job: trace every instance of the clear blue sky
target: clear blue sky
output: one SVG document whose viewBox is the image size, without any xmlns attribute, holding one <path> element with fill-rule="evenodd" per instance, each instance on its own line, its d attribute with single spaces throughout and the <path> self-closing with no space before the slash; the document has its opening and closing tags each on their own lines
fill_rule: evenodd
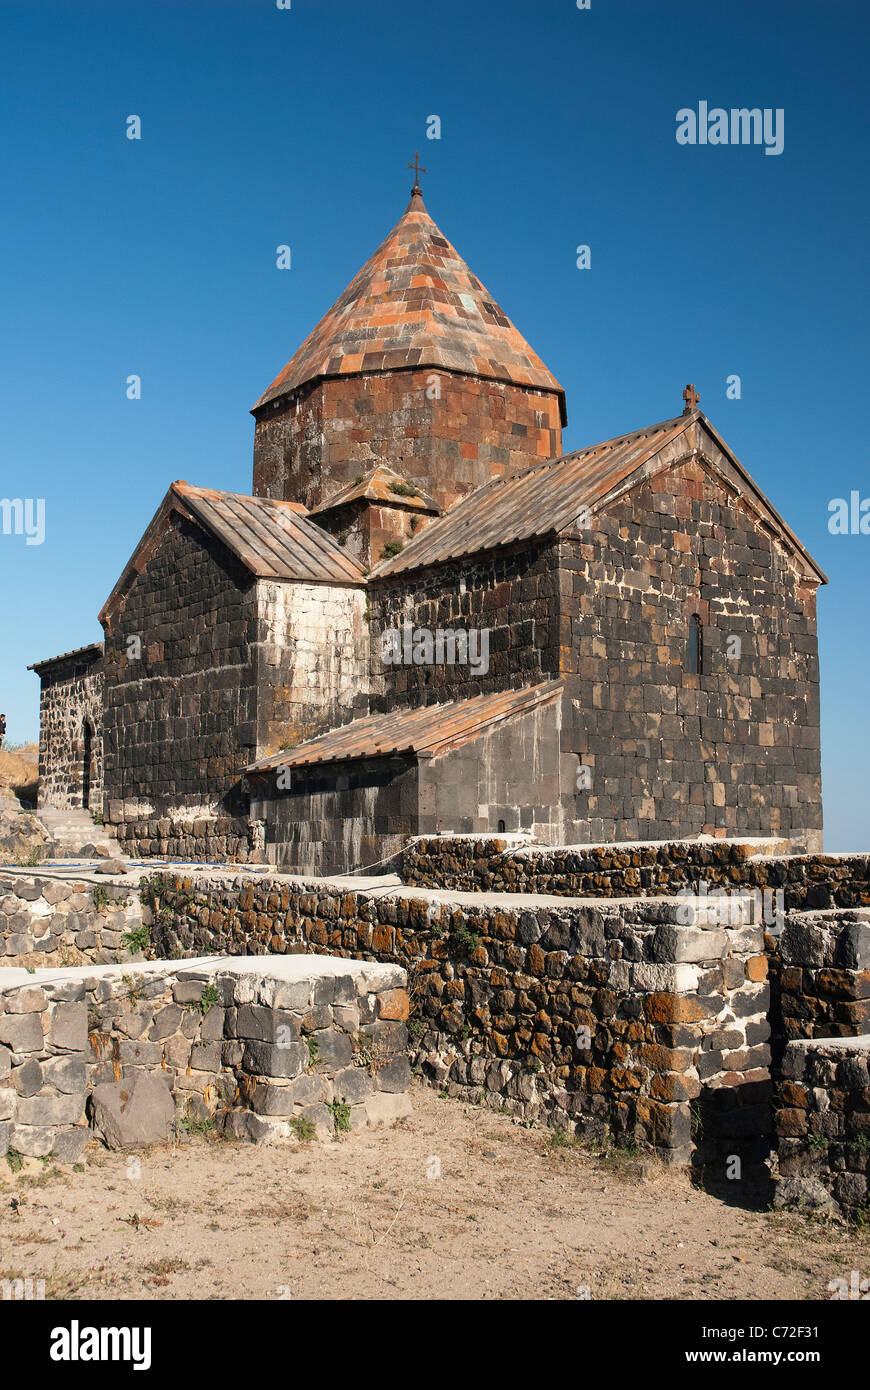
<svg viewBox="0 0 870 1390">
<path fill-rule="evenodd" d="M 684 0 L 595 0 L 582 12 L 573 0 L 293 1 L 290 11 L 264 0 L 0 0 L 2 359 L 0 363 L 0 496 L 45 497 L 47 537 L 40 547 L 0 535 L 2 654 L 0 697 L 13 742 L 37 736 L 39 683 L 26 664 L 101 637 L 96 615 L 172 478 L 248 492 L 254 430 L 248 409 L 401 214 L 411 185 L 405 162 L 420 148 L 428 210 L 567 389 L 569 449 L 679 413 L 684 382 L 698 385 L 702 407 L 830 576 L 820 595 L 824 790 L 828 849 L 870 848 L 867 619 L 870 536 L 828 534 L 828 500 L 855 490 L 870 496 L 866 426 L 859 426 L 867 385 L 867 76 L 870 9 L 858 0 L 729 0 L 728 4 L 687 5 Z M 785 109 L 784 153 L 767 157 L 760 146 L 678 146 L 675 112 L 704 100 L 711 106 Z M 276 269 L 276 246 L 292 245 L 292 270 Z M 741 375 L 742 399 L 726 400 L 726 376 Z M 575 247 L 591 245 L 591 270 L 576 269 Z M 125 138 L 128 115 L 141 116 L 142 141 Z M 141 376 L 142 400 L 126 400 L 125 379 Z M 426 139 L 426 118 L 441 116 L 441 140 Z"/>
</svg>

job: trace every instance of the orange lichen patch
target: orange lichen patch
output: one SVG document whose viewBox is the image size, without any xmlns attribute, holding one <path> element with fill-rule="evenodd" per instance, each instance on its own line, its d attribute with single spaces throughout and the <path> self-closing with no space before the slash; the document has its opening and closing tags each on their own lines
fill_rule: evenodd
<svg viewBox="0 0 870 1390">
<path fill-rule="evenodd" d="M 400 1021 L 406 1020 L 409 1015 L 409 1000 L 407 992 L 402 988 L 382 992 L 378 997 L 378 1014 L 381 1019 Z"/>
</svg>

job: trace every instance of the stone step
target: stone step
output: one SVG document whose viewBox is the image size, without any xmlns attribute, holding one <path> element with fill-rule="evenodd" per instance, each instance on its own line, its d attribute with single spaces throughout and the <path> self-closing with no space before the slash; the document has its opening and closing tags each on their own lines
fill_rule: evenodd
<svg viewBox="0 0 870 1390">
<path fill-rule="evenodd" d="M 38 811 L 38 818 L 54 842 L 54 858 L 82 858 L 81 852 L 86 846 L 104 847 L 112 857 L 122 857 L 122 850 L 117 840 L 107 828 L 95 822 L 89 812 L 82 808 L 58 808 L 46 807 Z"/>
</svg>

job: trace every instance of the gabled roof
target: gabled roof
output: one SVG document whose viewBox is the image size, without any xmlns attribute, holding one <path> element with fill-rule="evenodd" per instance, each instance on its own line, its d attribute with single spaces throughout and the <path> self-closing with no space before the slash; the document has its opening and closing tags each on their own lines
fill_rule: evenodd
<svg viewBox="0 0 870 1390">
<path fill-rule="evenodd" d="M 701 412 L 696 410 L 643 429 L 560 457 L 528 466 L 506 478 L 496 479 L 462 498 L 448 512 L 407 543 L 401 553 L 376 565 L 370 577 L 385 577 L 506 545 L 516 541 L 555 535 L 570 528 L 584 509 L 599 510 L 658 470 L 687 457 L 696 456 L 724 477 L 729 487 L 740 494 L 815 581 L 826 582 L 825 575 Z"/>
<path fill-rule="evenodd" d="M 253 411 L 320 377 L 430 366 L 558 393 L 563 423 L 565 412 L 563 389 L 430 217 L 417 190 L 400 220 L 262 396 Z"/>
<path fill-rule="evenodd" d="M 44 669 L 71 658 L 80 658 L 90 663 L 99 659 L 104 653 L 104 643 L 100 641 L 82 646 L 32 664 L 27 666 L 26 670 L 32 670 L 41 676 Z"/>
<path fill-rule="evenodd" d="M 367 500 L 417 510 L 439 513 L 443 510 L 432 498 L 408 484 L 401 474 L 383 464 L 378 464 L 363 475 L 358 482 L 351 484 L 336 496 L 312 509 L 309 515 L 313 516 L 336 509 L 356 500 Z"/>
<path fill-rule="evenodd" d="M 125 592 L 134 573 L 144 571 L 164 532 L 169 515 L 175 512 L 199 523 L 221 541 L 255 577 L 343 585 L 364 583 L 363 571 L 350 554 L 309 518 L 301 504 L 192 486 L 183 480 L 172 484 L 100 614 L 101 621 L 108 615 L 118 598 Z"/>
<path fill-rule="evenodd" d="M 554 680 L 523 689 L 505 691 L 442 704 L 424 706 L 364 717 L 254 763 L 245 770 L 249 773 L 263 773 L 279 767 L 298 768 L 359 759 L 404 754 L 432 757 L 468 742 L 495 725 L 548 703 L 561 693 L 562 682 Z"/>
</svg>

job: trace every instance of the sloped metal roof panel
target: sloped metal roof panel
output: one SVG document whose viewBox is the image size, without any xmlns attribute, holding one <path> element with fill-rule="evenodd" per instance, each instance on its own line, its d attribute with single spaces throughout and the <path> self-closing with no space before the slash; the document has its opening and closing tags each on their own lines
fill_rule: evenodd
<svg viewBox="0 0 870 1390">
<path fill-rule="evenodd" d="M 185 502 L 196 517 L 220 539 L 257 577 L 308 580 L 315 582 L 360 583 L 364 578 L 361 567 L 332 537 L 313 522 L 295 505 L 269 499 L 194 487 L 185 483 L 173 483 L 173 489 Z"/>
<path fill-rule="evenodd" d="M 245 770 L 249 773 L 265 773 L 278 767 L 299 768 L 337 762 L 407 753 L 432 756 L 469 741 L 493 725 L 530 711 L 554 699 L 562 691 L 562 682 L 555 680 L 520 689 L 513 689 L 442 704 L 408 708 L 362 718 L 252 764 Z"/>
<path fill-rule="evenodd" d="M 586 507 L 590 506 L 686 429 L 693 417 L 684 415 L 626 436 L 622 436 L 560 458 L 545 461 L 503 479 L 497 479 L 459 500 L 445 516 L 433 522 L 397 555 L 375 566 L 371 577 L 380 578 L 562 530 Z"/>
</svg>

